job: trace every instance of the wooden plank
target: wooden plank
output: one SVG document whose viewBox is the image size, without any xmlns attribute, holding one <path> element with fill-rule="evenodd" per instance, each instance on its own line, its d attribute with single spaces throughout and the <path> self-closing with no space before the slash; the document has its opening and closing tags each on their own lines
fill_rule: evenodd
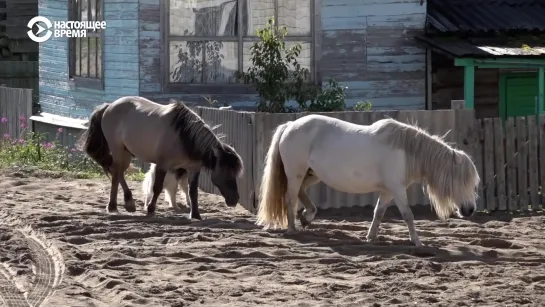
<svg viewBox="0 0 545 307">
<path fill-rule="evenodd" d="M 517 137 L 516 141 L 517 145 L 517 170 L 518 182 L 517 189 L 519 201 L 518 210 L 528 210 L 528 184 L 527 175 L 528 177 L 527 158 L 528 153 L 527 146 L 527 141 L 526 134 L 527 136 L 526 117 L 516 117 L 516 133 Z"/>
<path fill-rule="evenodd" d="M 486 118 L 483 120 L 484 126 L 484 151 L 483 155 L 484 165 L 485 183 L 484 181 L 486 200 L 486 209 L 490 211 L 496 211 L 495 184 L 495 170 L 494 163 L 495 159 L 494 157 L 495 153 L 494 146 L 494 133 L 493 118 Z"/>
<path fill-rule="evenodd" d="M 486 207 L 486 200 L 484 196 L 484 182 L 485 180 L 483 162 L 483 145 L 481 141 L 483 136 L 482 124 L 482 120 L 478 119 L 474 120 L 475 141 L 473 145 L 474 146 L 475 160 L 475 165 L 479 173 L 481 180 L 479 184 L 478 191 L 477 190 L 479 200 L 477 203 L 477 209 L 483 211 Z"/>
<path fill-rule="evenodd" d="M 506 180 L 505 157 L 505 153 L 504 142 L 505 138 L 504 133 L 503 123 L 501 118 L 497 117 L 498 118 L 494 118 L 494 151 L 495 161 L 496 189 L 497 209 L 503 211 L 507 210 L 506 187 Z"/>
<path fill-rule="evenodd" d="M 506 169 L 507 205 L 508 210 L 512 211 L 518 209 L 517 187 L 516 164 L 517 162 L 515 158 L 516 150 L 515 142 L 516 132 L 513 117 L 508 117 L 505 123 L 505 143 L 506 165 Z"/>
<path fill-rule="evenodd" d="M 531 209 L 538 209 L 539 204 L 538 195 L 539 178 L 538 153 L 538 129 L 535 115 L 526 117 L 528 132 L 528 176 L 529 186 L 530 196 L 529 194 Z"/>
<path fill-rule="evenodd" d="M 470 156 L 474 161 L 475 159 L 473 150 L 474 136 L 474 112 L 467 112 L 473 109 L 455 109 L 455 129 L 451 132 L 456 148 L 463 151 Z"/>
<path fill-rule="evenodd" d="M 545 202 L 545 194 L 543 190 L 545 182 L 545 115 L 539 115 L 539 127 L 538 131 L 539 135 L 539 160 L 540 178 L 539 176 L 540 182 L 540 197 L 541 195 L 540 203 L 543 205 Z"/>
</svg>

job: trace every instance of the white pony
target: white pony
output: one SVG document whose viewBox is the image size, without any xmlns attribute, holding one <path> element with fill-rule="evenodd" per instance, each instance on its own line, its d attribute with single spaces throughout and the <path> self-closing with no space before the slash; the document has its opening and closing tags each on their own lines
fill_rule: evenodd
<svg viewBox="0 0 545 307">
<path fill-rule="evenodd" d="M 165 198 L 171 208 L 179 212 L 181 208 L 177 206 L 176 199 L 177 187 L 179 185 L 186 197 L 186 203 L 189 207 L 190 203 L 188 189 L 188 175 L 187 171 L 177 172 L 168 171 L 164 177 L 163 190 L 165 193 Z M 146 174 L 143 182 L 142 183 L 142 190 L 144 197 L 144 204 L 148 204 L 150 202 L 153 195 L 153 189 L 157 165 L 151 162 L 150 168 Z"/>
<path fill-rule="evenodd" d="M 339 191 L 350 193 L 365 193 L 377 191 L 380 195 L 374 211 L 373 220 L 366 238 L 370 243 L 376 239 L 379 225 L 390 201 L 394 200 L 408 228 L 411 242 L 418 247 L 422 245 L 414 225 L 414 217 L 408 203 L 406 192 L 407 187 L 415 182 L 424 184 L 434 210 L 440 219 L 447 219 L 454 211 L 461 217 L 470 217 L 476 209 L 477 189 L 480 179 L 475 165 L 467 154 L 448 145 L 441 137 L 428 134 L 425 130 L 388 118 L 377 121 L 371 125 L 359 125 L 321 115 L 309 115 L 283 124 L 276 128 L 266 157 L 260 192 L 260 200 L 256 224 L 267 227 L 287 227 L 287 233 L 295 232 L 296 208 L 300 199 L 304 207 L 299 218 L 304 228 L 313 221 L 317 210 L 305 191 L 308 187 L 321 181 Z"/>
</svg>

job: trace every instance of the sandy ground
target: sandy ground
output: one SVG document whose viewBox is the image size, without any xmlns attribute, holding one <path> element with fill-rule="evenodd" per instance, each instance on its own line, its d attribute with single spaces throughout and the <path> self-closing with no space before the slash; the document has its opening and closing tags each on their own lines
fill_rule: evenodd
<svg viewBox="0 0 545 307">
<path fill-rule="evenodd" d="M 268 232 L 255 227 L 253 216 L 242 208 L 227 208 L 219 196 L 200 193 L 202 221 L 190 221 L 170 210 L 161 196 L 156 218 L 145 218 L 142 210 L 130 215 L 120 206 L 120 215 L 110 216 L 104 211 L 109 189 L 106 180 L 70 180 L 38 178 L 16 172 L 0 176 L 0 305 L 15 306 L 72 306 L 413 306 L 543 306 L 545 299 L 545 237 L 543 216 L 526 216 L 476 217 L 471 220 L 452 219 L 446 222 L 437 221 L 421 210 L 415 210 L 417 229 L 425 247 L 417 248 L 409 246 L 407 229 L 394 206 L 390 208 L 381 227 L 379 243 L 369 244 L 363 240 L 370 223 L 371 210 L 322 212 L 317 221 L 306 231 L 290 237 L 274 231 Z M 130 182 L 136 198 L 141 199 L 139 183 Z"/>
</svg>

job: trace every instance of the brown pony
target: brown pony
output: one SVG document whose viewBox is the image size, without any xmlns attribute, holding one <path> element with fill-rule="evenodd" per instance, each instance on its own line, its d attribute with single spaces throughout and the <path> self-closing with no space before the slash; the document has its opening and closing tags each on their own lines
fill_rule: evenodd
<svg viewBox="0 0 545 307">
<path fill-rule="evenodd" d="M 243 170 L 243 163 L 240 157 L 232 147 L 224 143 L 213 133 L 211 128 L 194 112 L 181 102 L 172 100 L 169 105 L 162 105 L 139 96 L 127 96 L 110 103 L 101 104 L 91 115 L 87 129 L 82 136 L 83 150 L 102 167 L 107 175 L 111 175 L 111 190 L 107 208 L 110 213 L 117 212 L 117 199 L 118 186 L 120 183 L 124 193 L 124 206 L 127 212 L 135 212 L 136 208 L 132 193 L 125 180 L 124 173 L 133 157 L 157 165 L 151 202 L 146 205 L 147 215 L 154 215 L 158 196 L 163 188 L 163 183 L 166 172 L 182 168 L 189 171 L 198 172 L 202 169 L 209 171 L 212 183 L 217 187 L 224 198 L 227 206 L 235 207 L 239 200 L 237 180 Z"/>
</svg>

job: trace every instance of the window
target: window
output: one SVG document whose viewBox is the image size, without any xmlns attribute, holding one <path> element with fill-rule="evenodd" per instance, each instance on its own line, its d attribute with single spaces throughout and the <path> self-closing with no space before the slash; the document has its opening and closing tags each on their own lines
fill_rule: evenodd
<svg viewBox="0 0 545 307">
<path fill-rule="evenodd" d="M 288 30 L 287 47 L 296 43 L 301 44 L 302 50 L 299 59 L 303 67 L 307 68 L 314 76 L 315 28 L 315 8 L 319 0 L 165 0 L 164 4 L 163 35 L 166 44 L 163 69 L 165 89 L 175 91 L 196 88 L 210 92 L 228 86 L 231 92 L 234 85 L 242 89 L 241 82 L 234 77 L 235 71 L 246 71 L 251 64 L 250 46 L 257 40 L 256 30 L 264 27 L 270 17 L 274 16 L 277 26 L 286 26 Z"/>
<path fill-rule="evenodd" d="M 103 42 L 104 38 L 102 28 L 95 30 L 87 30 L 86 37 L 73 37 L 69 38 L 69 62 L 70 78 L 74 80 L 76 86 L 80 86 L 98 89 L 103 89 Z M 103 10 L 103 0 L 70 0 L 70 21 L 104 21 Z"/>
</svg>

